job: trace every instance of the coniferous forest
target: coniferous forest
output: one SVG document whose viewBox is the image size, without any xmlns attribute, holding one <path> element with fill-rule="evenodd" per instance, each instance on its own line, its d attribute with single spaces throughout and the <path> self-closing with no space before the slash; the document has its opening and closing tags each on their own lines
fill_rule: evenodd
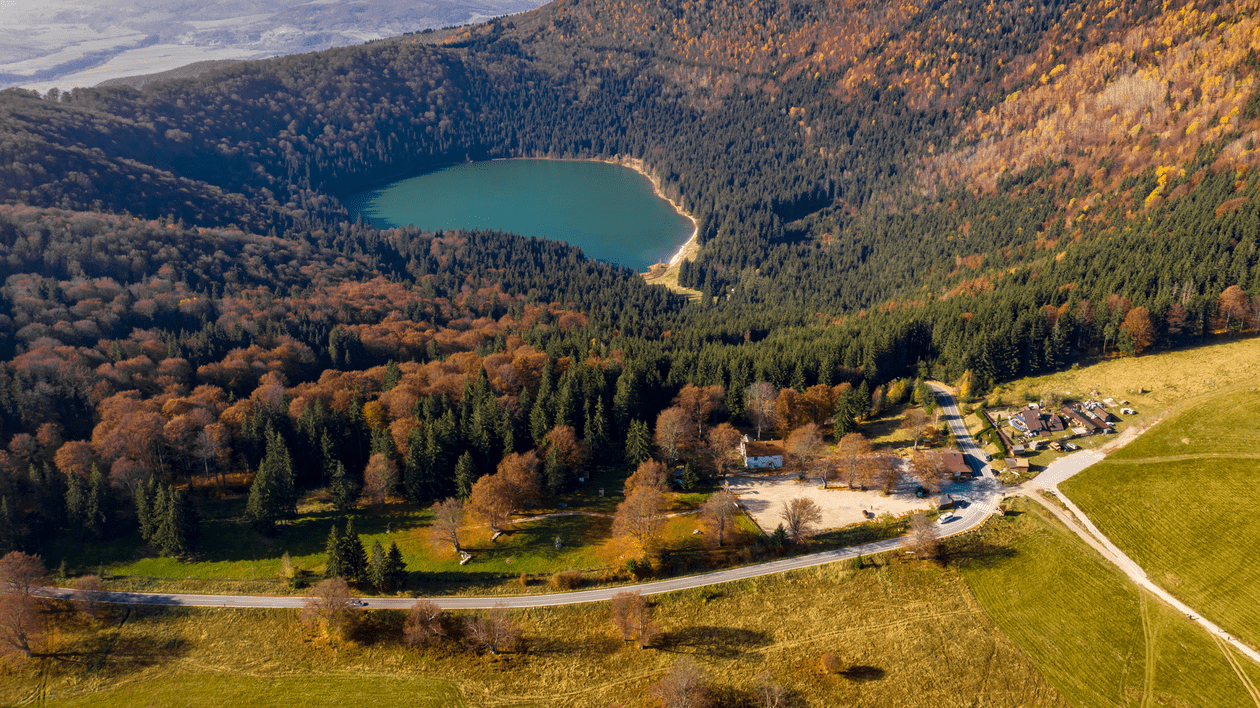
<svg viewBox="0 0 1260 708">
<path fill-rule="evenodd" d="M 835 418 L 839 432 L 906 392 L 905 378 L 972 379 L 977 389 L 1101 356 L 1127 356 L 1260 330 L 1260 152 L 1260 46 L 1255 45 L 1256 7 L 1240 2 L 988 2 L 945 0 L 922 7 L 794 0 L 612 3 L 559 0 L 531 13 L 483 24 L 232 66 L 199 77 L 124 88 L 0 92 L 0 551 L 39 548 L 61 534 L 107 537 L 134 532 L 172 556 L 195 546 L 198 520 L 184 489 L 245 471 L 259 480 L 246 512 L 263 533 L 292 512 L 299 490 L 329 486 L 335 499 L 353 499 L 378 454 L 400 470 L 391 490 L 423 506 L 466 490 L 508 455 L 554 446 L 558 429 L 605 457 L 620 457 L 685 387 L 721 392 L 717 417 L 746 421 L 745 391 L 758 381 L 801 394 L 802 420 Z M 702 294 L 693 302 L 567 245 L 501 233 L 370 229 L 341 206 L 342 195 L 419 171 L 470 160 L 532 156 L 639 159 L 698 221 L 699 257 L 682 265 L 679 283 Z M 548 461 L 548 486 L 555 492 L 570 483 L 563 462 Z"/>
</svg>

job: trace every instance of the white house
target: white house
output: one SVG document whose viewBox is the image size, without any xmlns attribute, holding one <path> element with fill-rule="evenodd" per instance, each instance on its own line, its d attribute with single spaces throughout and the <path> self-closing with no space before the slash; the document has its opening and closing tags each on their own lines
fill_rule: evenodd
<svg viewBox="0 0 1260 708">
<path fill-rule="evenodd" d="M 745 467 L 750 469 L 759 468 L 782 468 L 784 461 L 783 447 L 780 441 L 750 441 L 746 435 L 740 445 L 740 452 Z"/>
</svg>

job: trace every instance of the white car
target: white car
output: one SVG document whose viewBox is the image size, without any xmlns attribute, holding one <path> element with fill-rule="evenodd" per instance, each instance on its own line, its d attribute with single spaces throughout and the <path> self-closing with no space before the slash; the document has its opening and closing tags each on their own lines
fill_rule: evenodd
<svg viewBox="0 0 1260 708">
<path fill-rule="evenodd" d="M 365 607 L 369 605 L 365 600 L 358 599 L 351 600 L 351 605 L 358 607 Z"/>
<path fill-rule="evenodd" d="M 951 522 L 959 518 L 956 514 L 951 512 L 941 516 L 938 520 L 938 523 L 943 525 Z"/>
</svg>

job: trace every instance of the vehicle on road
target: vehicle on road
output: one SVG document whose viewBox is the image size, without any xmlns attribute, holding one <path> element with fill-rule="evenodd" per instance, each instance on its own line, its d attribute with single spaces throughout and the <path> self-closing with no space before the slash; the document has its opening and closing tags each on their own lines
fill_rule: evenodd
<svg viewBox="0 0 1260 708">
<path fill-rule="evenodd" d="M 960 517 L 955 514 L 951 513 L 947 513 L 939 518 L 938 523 L 943 525 L 952 522 L 956 520 Z"/>
<path fill-rule="evenodd" d="M 360 599 L 351 600 L 351 605 L 357 607 L 368 607 L 368 602 Z"/>
</svg>

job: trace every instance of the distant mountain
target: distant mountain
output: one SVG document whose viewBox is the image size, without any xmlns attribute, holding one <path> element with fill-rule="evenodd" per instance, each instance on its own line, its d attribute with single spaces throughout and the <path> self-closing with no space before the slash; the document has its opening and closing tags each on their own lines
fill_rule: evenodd
<svg viewBox="0 0 1260 708">
<path fill-rule="evenodd" d="M 222 0 L 193 4 L 171 0 L 144 0 L 123 4 L 101 0 L 0 3 L 0 88 L 18 86 L 43 91 L 95 85 L 114 78 L 164 73 L 194 63 L 258 58 L 344 46 L 425 29 L 464 24 L 534 9 L 540 0 L 378 0 L 340 1 L 261 0 L 245 3 Z"/>
</svg>

